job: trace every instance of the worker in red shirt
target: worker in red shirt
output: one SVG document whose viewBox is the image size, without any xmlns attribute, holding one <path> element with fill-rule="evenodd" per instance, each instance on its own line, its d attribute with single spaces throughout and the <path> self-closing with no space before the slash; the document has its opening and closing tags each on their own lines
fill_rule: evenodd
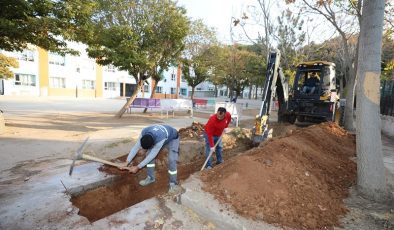
<svg viewBox="0 0 394 230">
<path fill-rule="evenodd" d="M 227 112 L 225 108 L 219 107 L 216 114 L 211 115 L 204 129 L 205 130 L 204 134 L 205 142 L 205 157 L 207 158 L 211 151 L 216 153 L 216 164 L 219 164 L 223 162 L 222 155 L 221 157 L 222 149 L 222 142 L 220 137 L 225 129 L 227 130 L 227 128 L 231 121 L 231 113 Z M 207 170 L 212 168 L 212 156 L 208 161 L 206 165 Z M 214 146 L 219 141 L 215 150 Z"/>
</svg>

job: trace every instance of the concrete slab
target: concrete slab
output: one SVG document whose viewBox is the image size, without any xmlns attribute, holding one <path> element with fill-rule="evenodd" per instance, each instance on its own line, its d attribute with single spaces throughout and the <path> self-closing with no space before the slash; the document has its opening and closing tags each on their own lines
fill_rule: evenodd
<svg viewBox="0 0 394 230">
<path fill-rule="evenodd" d="M 181 197 L 182 205 L 186 206 L 193 210 L 199 215 L 215 224 L 219 229 L 224 229 L 228 230 L 235 229 L 257 229 L 261 230 L 276 229 L 282 229 L 263 222 L 249 220 L 236 214 L 230 207 L 219 203 L 211 194 L 201 191 L 202 183 L 198 177 L 198 174 L 194 174 L 181 185 L 187 190 Z"/>
<path fill-rule="evenodd" d="M 196 214 L 196 213 L 182 205 L 180 205 L 173 201 L 168 197 L 164 197 L 156 198 L 156 197 L 144 201 L 107 217 L 97 221 L 91 224 L 87 229 L 133 229 L 137 230 L 154 229 L 193 229 L 197 230 L 202 229 L 217 229 L 213 224 L 206 221 Z"/>
<path fill-rule="evenodd" d="M 109 176 L 96 170 L 102 165 L 94 162 L 76 166 L 73 171 L 72 177 L 68 177 L 68 170 L 72 160 L 57 160 L 57 161 L 37 163 L 30 169 L 38 173 L 27 177 L 11 177 L 13 173 L 3 174 L 0 180 L 0 229 L 131 229 L 153 229 L 157 227 L 164 229 L 216 229 L 214 225 L 201 218 L 191 210 L 173 201 L 172 197 L 157 197 L 149 199 L 116 213 L 95 222 L 91 223 L 84 217 L 78 215 L 78 209 L 71 204 L 69 194 L 77 194 L 110 182 L 117 178 L 113 176 Z"/>
<path fill-rule="evenodd" d="M 71 160 L 59 160 L 57 161 L 38 163 L 32 170 L 39 170 L 40 172 L 27 178 L 14 178 L 10 180 L 6 177 L 2 177 L 0 185 L 0 220 L 0 229 L 68 229 L 89 224 L 89 221 L 85 218 L 77 215 L 78 210 L 71 204 L 69 195 L 65 194 L 65 189 L 60 181 L 62 181 L 68 190 L 79 192 L 95 184 L 114 179 L 96 171 L 100 164 L 94 163 L 86 164 L 75 167 L 73 177 L 69 177 L 67 168 L 71 165 Z M 94 169 L 95 173 L 91 173 Z"/>
</svg>

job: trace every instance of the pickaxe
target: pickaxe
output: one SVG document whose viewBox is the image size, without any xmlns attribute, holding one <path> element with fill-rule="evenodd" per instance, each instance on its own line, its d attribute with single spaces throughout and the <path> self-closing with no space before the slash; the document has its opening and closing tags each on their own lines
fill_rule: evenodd
<svg viewBox="0 0 394 230">
<path fill-rule="evenodd" d="M 123 166 L 123 165 L 101 159 L 88 155 L 82 153 L 85 146 L 89 138 L 88 136 L 83 143 L 79 148 L 76 153 L 73 159 L 73 161 L 70 167 L 69 175 L 71 176 L 75 163 L 76 160 L 83 160 L 81 159 L 93 161 L 109 165 L 116 167 L 122 170 L 130 170 L 130 168 L 128 167 Z"/>
</svg>

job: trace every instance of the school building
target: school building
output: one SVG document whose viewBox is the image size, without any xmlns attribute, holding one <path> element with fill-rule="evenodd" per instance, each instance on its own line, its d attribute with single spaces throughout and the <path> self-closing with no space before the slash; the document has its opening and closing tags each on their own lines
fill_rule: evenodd
<svg viewBox="0 0 394 230">
<path fill-rule="evenodd" d="M 12 52 L 0 51 L 0 52 L 9 57 L 13 57 L 17 59 L 20 67 L 12 69 L 14 73 L 14 77 L 10 79 L 0 79 L 0 95 L 5 95 L 46 96 L 90 97 L 114 98 L 131 96 L 136 88 L 136 82 L 134 77 L 130 76 L 127 71 L 119 71 L 113 66 L 103 66 L 96 64 L 94 59 L 89 58 L 85 50 L 87 45 L 79 43 L 69 42 L 68 47 L 80 52 L 80 56 L 67 55 L 60 55 L 35 46 L 30 46 L 21 52 Z M 179 66 L 171 66 L 163 74 L 163 78 L 154 90 L 151 78 L 148 79 L 138 96 L 144 98 L 150 98 L 152 91 L 156 90 L 155 98 L 184 98 L 188 97 L 188 86 L 186 81 L 182 79 L 181 70 Z"/>
</svg>

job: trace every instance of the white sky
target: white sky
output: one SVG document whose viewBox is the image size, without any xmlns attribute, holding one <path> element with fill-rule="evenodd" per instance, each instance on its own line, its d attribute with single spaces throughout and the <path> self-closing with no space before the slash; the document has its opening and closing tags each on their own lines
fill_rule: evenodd
<svg viewBox="0 0 394 230">
<path fill-rule="evenodd" d="M 257 6 L 257 11 L 259 8 L 257 0 L 178 0 L 178 5 L 185 7 L 187 11 L 187 15 L 193 19 L 202 19 L 205 24 L 210 27 L 214 27 L 216 29 L 219 41 L 226 43 L 232 43 L 231 37 L 236 42 L 242 42 L 247 40 L 243 34 L 240 26 L 234 27 L 232 28 L 235 35 L 236 36 L 230 37 L 230 33 L 232 18 L 240 18 L 245 11 L 249 17 L 248 6 L 252 5 Z M 321 26 L 316 26 L 307 27 L 308 34 L 313 37 L 309 39 L 319 42 L 321 42 L 332 36 L 333 33 L 330 24 L 327 28 L 325 25 L 323 30 Z M 284 1 L 271 0 L 271 14 L 277 14 L 270 17 L 276 23 L 277 17 L 284 8 Z M 249 25 L 245 27 L 250 37 L 254 39 L 257 38 L 258 32 L 263 34 L 262 27 L 251 26 Z M 317 20 L 317 17 L 314 24 L 328 23 L 323 19 Z M 310 32 L 314 30 L 314 34 Z M 240 33 L 243 38 L 240 38 Z M 282 6 L 278 6 L 279 3 Z"/>
<path fill-rule="evenodd" d="M 231 18 L 234 17 L 239 18 L 243 8 L 244 10 L 247 5 L 254 4 L 258 1 L 255 0 L 178 0 L 178 5 L 185 7 L 187 11 L 187 15 L 193 19 L 202 19 L 207 26 L 216 28 L 218 35 L 218 39 L 223 42 L 227 43 L 231 43 L 230 27 L 232 20 Z"/>
</svg>

